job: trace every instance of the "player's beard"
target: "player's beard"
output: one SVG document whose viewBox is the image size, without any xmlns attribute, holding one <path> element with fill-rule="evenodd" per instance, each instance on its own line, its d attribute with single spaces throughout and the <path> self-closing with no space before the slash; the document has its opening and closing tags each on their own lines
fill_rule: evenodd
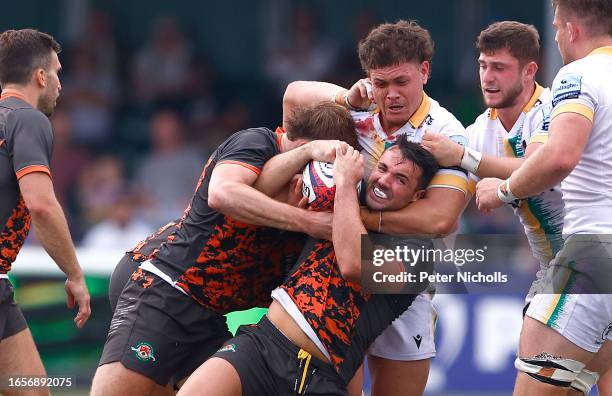
<svg viewBox="0 0 612 396">
<path fill-rule="evenodd" d="M 37 108 L 44 114 L 49 117 L 53 114 L 56 104 L 57 98 L 53 92 L 49 91 L 50 92 L 44 92 L 39 98 Z"/>
<path fill-rule="evenodd" d="M 510 107 L 515 104 L 517 99 L 522 92 L 523 88 L 520 79 L 516 84 L 507 88 L 506 92 L 498 103 L 493 103 L 487 102 L 485 97 L 483 96 L 487 106 L 492 108 L 501 109 Z"/>
</svg>

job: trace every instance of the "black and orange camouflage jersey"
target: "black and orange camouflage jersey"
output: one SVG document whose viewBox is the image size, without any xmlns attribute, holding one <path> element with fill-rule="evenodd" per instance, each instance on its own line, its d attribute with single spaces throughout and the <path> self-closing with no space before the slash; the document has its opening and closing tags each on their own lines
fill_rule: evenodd
<svg viewBox="0 0 612 396">
<path fill-rule="evenodd" d="M 52 151 L 52 129 L 48 118 L 17 95 L 3 95 L 0 99 L 0 246 L 0 274 L 5 274 L 10 271 L 11 266 L 24 243 L 30 228 L 31 217 L 20 192 L 18 181 L 25 175 L 35 172 L 43 172 L 50 175 L 49 165 Z"/>
<path fill-rule="evenodd" d="M 237 164 L 245 167 L 258 174 L 266 161 L 280 152 L 281 133 L 264 128 L 254 128 L 237 132 L 220 145 L 211 156 L 203 170 L 191 202 L 180 219 L 166 225 L 129 252 L 136 261 L 144 261 L 148 259 L 159 269 L 168 275 L 184 291 L 205 308 L 221 314 L 256 307 L 267 307 L 271 301 L 270 292 L 281 283 L 286 274 L 286 270 L 292 266 L 302 250 L 306 237 L 302 234 L 284 232 L 271 228 L 245 224 L 218 212 L 208 206 L 208 187 L 214 166 L 225 163 Z"/>
<path fill-rule="evenodd" d="M 281 286 L 292 299 L 329 354 L 333 365 L 341 378 L 348 383 L 362 363 L 367 349 L 379 334 L 410 306 L 416 296 L 409 294 L 364 294 L 359 284 L 344 280 L 338 267 L 332 242 L 324 240 L 316 240 L 309 238 L 302 254 L 286 280 Z"/>
</svg>

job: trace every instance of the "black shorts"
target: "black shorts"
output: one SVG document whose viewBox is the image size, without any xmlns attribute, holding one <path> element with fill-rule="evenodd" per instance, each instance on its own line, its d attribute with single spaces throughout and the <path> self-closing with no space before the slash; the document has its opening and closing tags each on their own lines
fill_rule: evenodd
<svg viewBox="0 0 612 396">
<path fill-rule="evenodd" d="M 109 284 L 109 298 L 113 314 L 120 295 L 133 272 L 137 270 L 141 263 L 133 260 L 127 252 L 116 266 L 111 276 Z"/>
<path fill-rule="evenodd" d="M 288 339 L 264 316 L 257 325 L 240 326 L 236 336 L 227 342 L 223 347 L 212 356 L 221 358 L 229 362 L 237 371 L 241 381 L 243 396 L 279 395 L 347 395 L 346 385 L 330 363 L 324 362 L 314 357 L 309 359 L 304 356 L 300 356 L 301 349 Z"/>
<path fill-rule="evenodd" d="M 145 272 L 145 277 L 138 280 L 130 279 L 126 284 L 117 303 L 99 365 L 115 362 L 121 362 L 123 366 L 133 371 L 140 373 L 163 386 L 169 383 L 173 385 L 190 374 L 217 350 L 231 335 L 227 327 L 225 317 L 206 309 L 155 275 Z"/>
<path fill-rule="evenodd" d="M 14 300 L 14 295 L 12 286 L 9 280 L 4 278 L 0 280 L 0 341 L 13 335 L 14 335 L 27 328 L 27 323 L 20 309 Z"/>
</svg>

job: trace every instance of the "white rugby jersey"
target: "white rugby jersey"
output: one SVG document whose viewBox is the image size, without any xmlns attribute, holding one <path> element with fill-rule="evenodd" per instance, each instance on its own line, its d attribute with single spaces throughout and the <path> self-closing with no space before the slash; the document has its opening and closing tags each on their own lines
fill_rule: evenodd
<svg viewBox="0 0 612 396">
<path fill-rule="evenodd" d="M 553 83 L 552 94 L 553 109 L 551 119 L 563 113 L 576 113 L 582 115 L 592 121 L 592 130 L 581 158 L 577 165 L 561 184 L 565 206 L 564 235 L 570 235 L 578 233 L 601 234 L 612 234 L 612 149 L 612 46 L 597 48 L 585 57 L 570 63 L 560 69 Z"/>
<path fill-rule="evenodd" d="M 426 131 L 445 135 L 462 145 L 467 144 L 465 129 L 457 119 L 437 102 L 423 93 L 423 98 L 419 107 L 406 124 L 392 134 L 387 134 L 382 127 L 378 109 L 371 111 L 350 112 L 355 122 L 359 142 L 363 148 L 362 152 L 365 160 L 365 179 L 367 180 L 385 149 L 394 143 L 397 137 L 405 133 L 409 141 L 420 142 Z M 435 175 L 428 188 L 441 187 L 456 189 L 467 193 L 467 174 L 462 170 L 451 168 L 442 168 Z"/>
<path fill-rule="evenodd" d="M 515 123 L 509 131 L 505 129 L 498 117 L 495 109 L 488 109 L 476 119 L 474 123 L 467 128 L 468 140 L 471 147 L 481 152 L 497 157 L 523 158 L 527 146 L 532 143 L 545 143 L 548 138 L 548 125 L 550 117 L 550 108 L 551 94 L 549 89 L 536 84 L 536 89 Z M 561 191 L 559 185 L 536 196 L 521 200 L 518 205 L 512 205 L 514 212 L 519 218 L 524 227 L 534 257 L 539 261 L 543 269 L 563 246 L 562 234 L 563 222 L 563 204 Z M 474 175 L 470 175 L 470 189 L 479 178 Z"/>
</svg>

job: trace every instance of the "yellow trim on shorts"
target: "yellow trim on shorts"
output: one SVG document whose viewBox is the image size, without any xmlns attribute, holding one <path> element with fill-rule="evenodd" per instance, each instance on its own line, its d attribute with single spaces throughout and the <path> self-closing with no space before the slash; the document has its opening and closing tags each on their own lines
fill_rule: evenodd
<svg viewBox="0 0 612 396">
<path fill-rule="evenodd" d="M 566 103 L 559 106 L 554 109 L 551 115 L 551 121 L 560 114 L 565 113 L 576 113 L 582 115 L 588 119 L 593 123 L 594 114 L 594 110 L 585 105 L 580 103 L 571 103 Z"/>
</svg>

